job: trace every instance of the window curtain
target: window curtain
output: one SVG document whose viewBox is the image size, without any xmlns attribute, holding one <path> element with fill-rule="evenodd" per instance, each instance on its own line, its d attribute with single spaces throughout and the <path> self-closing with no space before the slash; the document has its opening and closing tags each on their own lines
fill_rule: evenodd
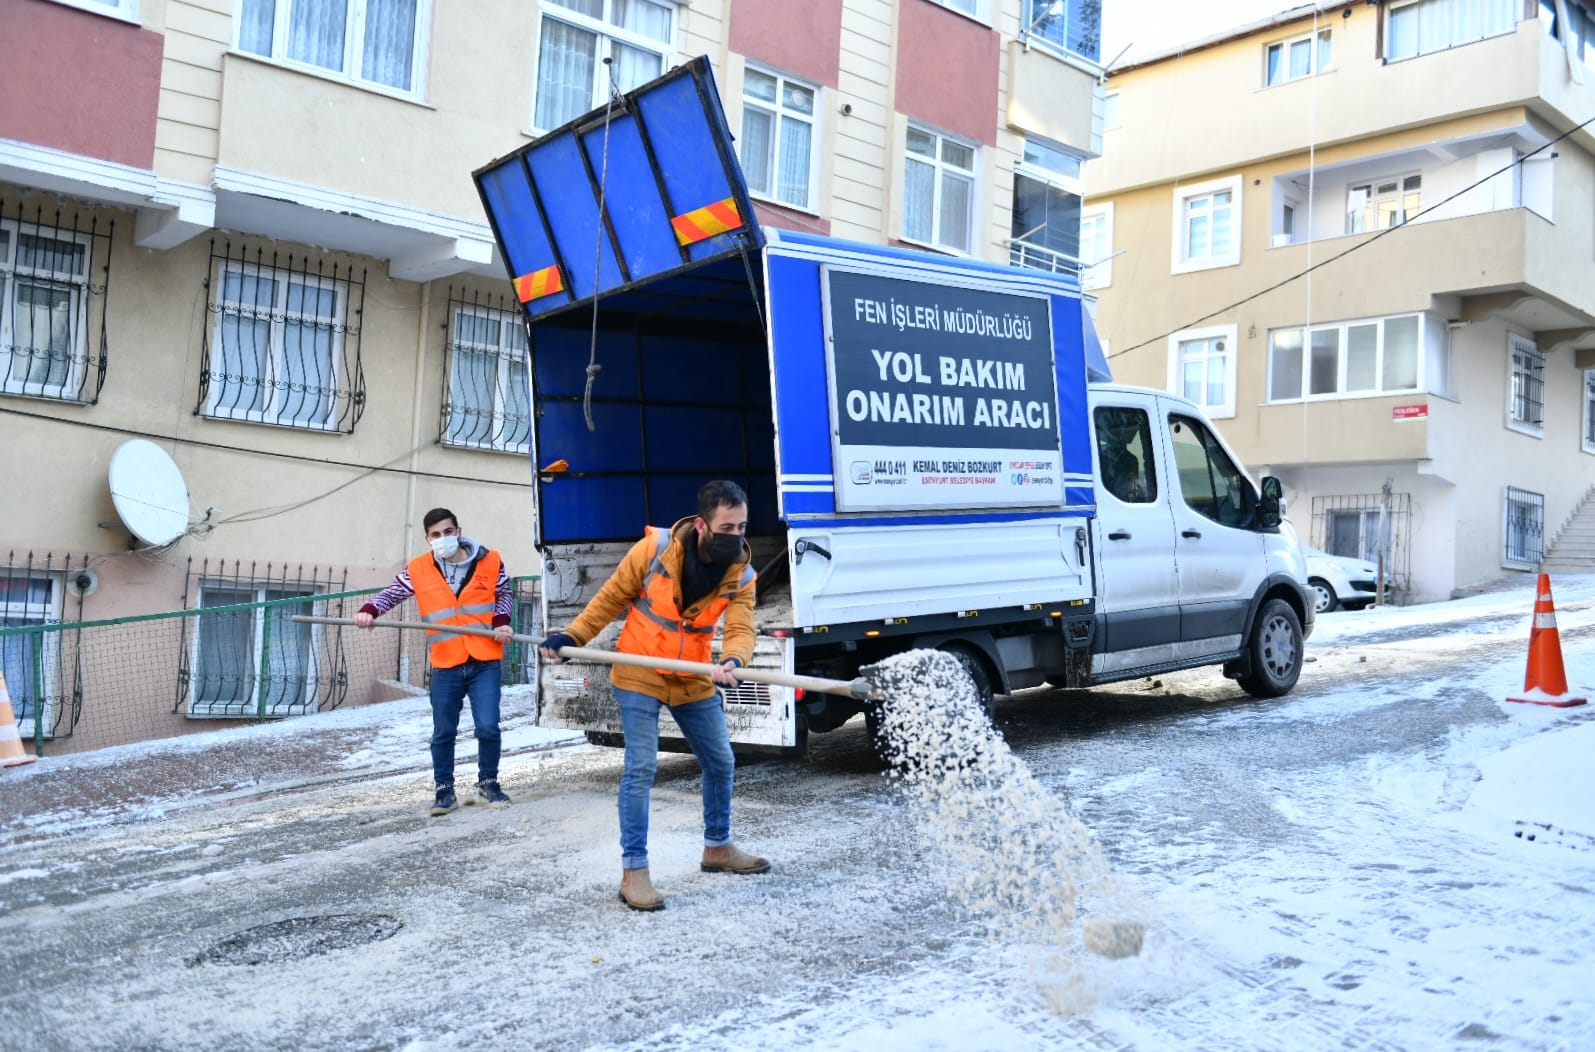
<svg viewBox="0 0 1595 1052">
<path fill-rule="evenodd" d="M 662 43 L 670 43 L 671 8 L 646 0 L 614 0 L 613 22 L 621 28 L 645 36 Z"/>
<path fill-rule="evenodd" d="M 286 320 L 284 326 L 284 346 L 276 395 L 277 420 L 318 427 L 327 425 L 330 417 L 336 376 L 334 361 L 334 325 L 337 295 L 335 290 L 291 281 L 287 289 Z"/>
<path fill-rule="evenodd" d="M 967 177 L 944 171 L 942 177 L 938 243 L 967 252 L 971 249 L 971 228 L 970 216 L 972 199 L 973 181 Z"/>
<path fill-rule="evenodd" d="M 219 412 L 238 411 L 260 412 L 265 408 L 270 350 L 270 316 L 275 300 L 275 283 L 274 279 L 234 271 L 225 274 L 216 348 L 212 350 L 210 369 L 210 400 Z"/>
<path fill-rule="evenodd" d="M 304 710 L 310 671 L 312 625 L 291 622 L 291 618 L 295 613 L 309 612 L 309 603 L 262 608 L 270 624 L 270 652 L 265 655 L 263 663 L 269 678 L 266 703 L 268 713 L 283 715 L 294 709 Z M 308 594 L 304 592 L 267 589 L 263 595 L 267 601 L 301 597 Z"/>
<path fill-rule="evenodd" d="M 771 113 L 746 103 L 743 109 L 741 150 L 742 163 L 750 190 L 762 194 L 772 194 L 774 189 L 772 156 L 774 149 L 773 139 L 775 118 Z"/>
<path fill-rule="evenodd" d="M 1382 389 L 1388 391 L 1414 390 L 1417 386 L 1420 319 L 1414 316 L 1387 320 L 1384 327 L 1384 353 Z"/>
<path fill-rule="evenodd" d="M 800 207 L 808 206 L 811 143 L 812 129 L 808 123 L 784 116 L 781 121 L 781 150 L 779 182 L 776 195 L 779 200 Z"/>
<path fill-rule="evenodd" d="M 272 54 L 275 14 L 275 0 L 242 0 L 239 18 L 239 45 L 242 51 L 268 56 Z"/>
<path fill-rule="evenodd" d="M 1270 364 L 1269 399 L 1275 401 L 1297 399 L 1302 396 L 1303 374 L 1303 339 L 1301 329 L 1280 330 L 1272 334 L 1270 344 Z"/>
<path fill-rule="evenodd" d="M 289 58 L 333 71 L 344 71 L 345 32 L 347 24 L 347 0 L 293 0 L 290 12 L 289 37 Z"/>
<path fill-rule="evenodd" d="M 247 609 L 200 615 L 197 619 L 197 659 L 192 679 L 191 696 L 196 703 L 242 705 L 252 700 L 254 681 L 254 632 L 253 611 Z M 253 603 L 256 599 L 253 590 L 205 587 L 202 591 L 199 606 L 204 609 Z"/>
<path fill-rule="evenodd" d="M 935 170 L 933 166 L 910 158 L 905 167 L 904 220 L 904 237 L 928 243 L 933 240 L 934 228 L 933 212 L 935 191 Z M 911 144 L 915 133 L 910 131 Z"/>
<path fill-rule="evenodd" d="M 495 387 L 497 383 L 497 364 L 493 353 L 481 347 L 458 347 L 454 349 L 450 379 L 450 413 L 449 440 L 457 444 L 478 445 L 487 443 L 492 437 L 492 423 Z"/>
<path fill-rule="evenodd" d="M 26 362 L 20 370 L 29 393 L 38 393 L 38 388 L 59 388 L 65 384 L 70 372 L 72 341 L 71 325 L 73 296 L 68 290 L 18 278 L 15 285 L 15 306 L 11 354 L 26 356 Z"/>
<path fill-rule="evenodd" d="M 367 0 L 361 73 L 364 79 L 407 91 L 412 88 L 412 65 L 415 47 L 417 0 Z"/>
<path fill-rule="evenodd" d="M 529 445 L 530 403 L 528 365 L 524 352 L 517 352 L 509 359 L 506 378 L 505 421 L 503 431 L 504 444 L 508 447 L 524 449 Z"/>
<path fill-rule="evenodd" d="M 597 35 L 551 18 L 544 18 L 540 44 L 535 127 L 545 130 L 556 128 L 585 113 L 592 105 L 594 71 L 596 60 Z"/>
</svg>

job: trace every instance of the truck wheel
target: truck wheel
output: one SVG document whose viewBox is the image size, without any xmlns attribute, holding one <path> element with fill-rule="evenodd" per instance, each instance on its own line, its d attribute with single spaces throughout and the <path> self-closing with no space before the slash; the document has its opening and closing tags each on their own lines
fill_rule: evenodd
<svg viewBox="0 0 1595 1052">
<path fill-rule="evenodd" d="M 967 647 L 954 645 L 943 648 L 958 659 L 974 683 L 977 700 L 988 721 L 995 722 L 995 699 L 993 683 L 983 660 Z"/>
<path fill-rule="evenodd" d="M 1255 620 L 1247 647 L 1250 668 L 1246 674 L 1236 678 L 1239 685 L 1254 697 L 1271 698 L 1285 695 L 1293 688 L 1300 676 L 1304 658 L 1302 633 L 1299 620 L 1293 608 L 1283 600 L 1275 598 L 1265 602 Z"/>
</svg>

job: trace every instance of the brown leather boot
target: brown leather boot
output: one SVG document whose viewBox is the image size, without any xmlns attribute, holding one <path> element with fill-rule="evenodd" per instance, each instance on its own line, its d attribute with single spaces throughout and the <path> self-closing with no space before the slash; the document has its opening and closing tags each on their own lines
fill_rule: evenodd
<svg viewBox="0 0 1595 1052">
<path fill-rule="evenodd" d="M 648 867 L 633 869 L 624 869 L 618 897 L 633 910 L 648 912 L 660 910 L 665 907 L 665 901 L 652 886 Z"/>
<path fill-rule="evenodd" d="M 707 872 L 727 872 L 746 875 L 765 873 L 771 868 L 768 860 L 742 851 L 734 844 L 728 844 L 717 847 L 705 847 L 701 863 L 701 870 Z"/>
</svg>

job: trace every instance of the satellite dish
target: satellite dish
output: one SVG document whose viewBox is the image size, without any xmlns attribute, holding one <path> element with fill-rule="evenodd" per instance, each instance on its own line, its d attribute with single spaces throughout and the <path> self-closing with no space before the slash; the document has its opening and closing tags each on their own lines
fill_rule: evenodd
<svg viewBox="0 0 1595 1052">
<path fill-rule="evenodd" d="M 187 532 L 189 517 L 189 496 L 181 472 L 170 456 L 153 442 L 143 439 L 133 439 L 122 444 L 112 456 L 109 471 L 109 484 L 114 505 L 122 521 L 137 539 L 151 546 L 166 545 Z"/>
</svg>

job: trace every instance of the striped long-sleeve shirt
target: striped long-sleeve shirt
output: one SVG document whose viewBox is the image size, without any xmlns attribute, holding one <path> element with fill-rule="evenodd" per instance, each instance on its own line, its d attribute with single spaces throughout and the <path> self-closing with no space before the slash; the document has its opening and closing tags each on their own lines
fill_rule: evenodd
<svg viewBox="0 0 1595 1052">
<path fill-rule="evenodd" d="M 407 565 L 395 578 L 393 582 L 360 608 L 362 612 L 380 616 L 413 596 L 415 592 Z M 467 537 L 461 537 L 462 547 L 469 546 L 470 556 L 457 564 L 438 560 L 438 566 L 457 595 L 464 582 L 466 572 L 486 550 L 481 544 Z M 494 627 L 510 624 L 513 610 L 513 593 L 507 573 L 501 561 L 498 579 L 495 586 L 495 609 L 492 623 Z"/>
</svg>

